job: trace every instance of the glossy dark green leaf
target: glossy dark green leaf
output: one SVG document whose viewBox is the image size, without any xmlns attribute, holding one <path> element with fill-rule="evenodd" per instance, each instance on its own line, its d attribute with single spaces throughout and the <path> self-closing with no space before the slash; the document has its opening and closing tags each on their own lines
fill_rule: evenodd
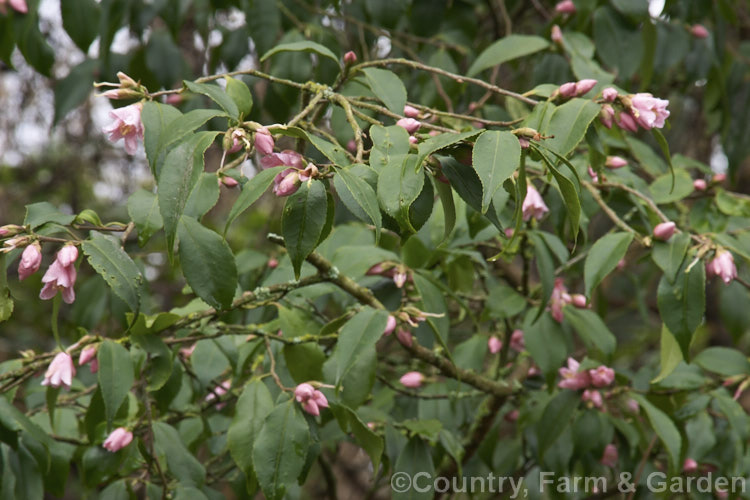
<svg viewBox="0 0 750 500">
<path fill-rule="evenodd" d="M 614 270 L 619 262 L 624 257 L 633 238 L 633 234 L 628 232 L 618 232 L 605 235 L 597 240 L 590 249 L 584 265 L 585 295 L 591 298 L 591 292 L 608 274 Z"/>
<path fill-rule="evenodd" d="M 380 205 L 387 214 L 396 219 L 403 230 L 413 232 L 417 230 L 412 226 L 409 216 L 409 210 L 422 191 L 424 184 L 424 174 L 420 171 L 415 171 L 416 155 L 392 156 L 390 163 L 383 168 L 378 179 L 377 194 Z"/>
<path fill-rule="evenodd" d="M 98 61 L 87 59 L 76 66 L 72 68 L 66 77 L 56 82 L 54 89 L 55 101 L 54 108 L 55 112 L 53 122 L 55 125 L 70 112 L 83 104 L 92 92 L 92 86 L 95 80 L 95 75 L 99 68 Z"/>
<path fill-rule="evenodd" d="M 308 182 L 302 183 L 298 191 L 289 197 L 285 204 L 282 217 L 282 233 L 287 251 L 293 264 L 295 275 L 298 279 L 304 259 L 314 250 L 318 243 L 326 221 L 328 208 L 326 189 L 322 182 L 315 180 Z"/>
<path fill-rule="evenodd" d="M 90 239 L 84 241 L 81 246 L 84 253 L 87 257 L 89 263 L 107 283 L 115 294 L 123 300 L 137 316 L 139 310 L 142 286 L 144 281 L 140 270 L 123 248 L 111 238 L 100 234 L 92 232 Z"/>
<path fill-rule="evenodd" d="M 187 80 L 183 83 L 191 92 L 204 95 L 208 97 L 216 103 L 229 115 L 234 118 L 238 118 L 239 114 L 238 106 L 226 91 L 217 85 L 213 84 L 192 82 Z"/>
<path fill-rule="evenodd" d="M 716 346 L 710 347 L 702 351 L 694 358 L 693 363 L 697 364 L 706 370 L 715 373 L 728 377 L 742 374 L 746 375 L 750 375 L 750 363 L 745 355 L 737 349 Z"/>
<path fill-rule="evenodd" d="M 549 46 L 549 42 L 543 38 L 537 36 L 512 34 L 498 40 L 484 50 L 473 63 L 467 72 L 467 76 L 472 77 L 486 69 L 520 57 L 526 56 L 542 50 Z"/>
<path fill-rule="evenodd" d="M 599 115 L 600 107 L 591 100 L 575 98 L 562 105 L 557 107 L 551 117 L 545 134 L 554 136 L 554 138 L 545 140 L 544 146 L 555 151 L 562 156 L 568 156 L 583 139 L 590 124 Z"/>
<path fill-rule="evenodd" d="M 163 228 L 163 220 L 159 209 L 158 198 L 155 194 L 145 190 L 140 189 L 129 197 L 127 204 L 128 214 L 135 225 L 138 232 L 138 242 L 141 247 L 145 245 L 154 233 Z"/>
<path fill-rule="evenodd" d="M 244 81 L 230 77 L 226 77 L 226 92 L 233 101 L 237 107 L 239 114 L 245 117 L 249 116 L 253 106 L 253 98 L 250 90 Z"/>
<path fill-rule="evenodd" d="M 395 462 L 393 476 L 407 479 L 410 487 L 406 488 L 402 487 L 394 488 L 393 497 L 394 500 L 425 500 L 432 499 L 435 493 L 433 490 L 430 480 L 423 484 L 418 484 L 419 488 L 414 488 L 411 482 L 414 478 L 424 477 L 425 473 L 429 479 L 434 477 L 435 470 L 429 446 L 423 439 L 418 436 L 412 437 Z M 393 483 L 399 486 L 407 483 L 399 482 Z"/>
<path fill-rule="evenodd" d="M 175 477 L 182 483 L 187 486 L 201 487 L 205 482 L 206 473 L 205 468 L 198 460 L 186 447 L 179 433 L 175 428 L 164 422 L 154 422 L 152 426 L 154 438 L 154 446 L 158 456 L 165 456 L 167 468 L 171 474 Z"/>
<path fill-rule="evenodd" d="M 337 171 L 334 177 L 334 185 L 339 193 L 347 191 L 350 196 L 341 198 L 345 205 L 356 215 L 362 212 L 367 216 L 365 222 L 370 222 L 375 226 L 376 234 L 376 241 L 379 240 L 382 223 L 382 219 L 377 197 L 376 193 L 366 181 L 352 172 L 350 168 L 344 168 Z M 349 206 L 353 201 L 361 210 L 361 212 L 354 207 Z"/>
<path fill-rule="evenodd" d="M 60 6 L 63 25 L 64 29 L 78 47 L 85 53 L 87 52 L 89 47 L 99 34 L 100 7 L 96 0 L 82 0 L 75 2 L 61 2 Z"/>
<path fill-rule="evenodd" d="M 336 365 L 336 385 L 345 384 L 350 371 L 356 365 L 357 361 L 365 350 L 375 350 L 375 345 L 382 335 L 386 325 L 387 313 L 370 308 L 366 308 L 358 313 L 341 328 L 333 355 Z"/>
<path fill-rule="evenodd" d="M 372 91 L 386 106 L 392 112 L 402 116 L 407 100 L 407 94 L 405 86 L 399 77 L 394 73 L 388 70 L 373 68 L 366 68 L 362 70 Z"/>
<path fill-rule="evenodd" d="M 339 58 L 329 49 L 325 46 L 315 42 L 309 41 L 303 41 L 299 42 L 296 42 L 281 44 L 274 47 L 263 55 L 260 60 L 262 62 L 274 55 L 281 52 L 305 52 L 314 53 L 327 58 L 339 64 Z"/>
<path fill-rule="evenodd" d="M 246 384 L 237 402 L 235 413 L 227 434 L 227 442 L 232 457 L 240 469 L 249 477 L 254 474 L 252 455 L 254 443 L 258 438 L 265 419 L 273 408 L 273 399 L 268 389 L 260 379 L 254 379 Z"/>
<path fill-rule="evenodd" d="M 548 404 L 545 408 L 538 426 L 538 443 L 540 456 L 544 456 L 545 453 L 570 424 L 572 417 L 580 402 L 580 396 L 577 391 L 567 390 L 562 390 L 550 400 Z"/>
<path fill-rule="evenodd" d="M 668 454 L 670 471 L 676 471 L 681 464 L 680 460 L 682 445 L 682 438 L 679 431 L 670 417 L 643 396 L 639 394 L 631 393 L 631 397 L 636 401 L 645 412 L 654 430 L 662 442 Z"/>
<path fill-rule="evenodd" d="M 660 314 L 664 322 L 679 344 L 685 359 L 689 360 L 689 347 L 697 327 L 702 323 L 706 305 L 705 286 L 705 268 L 702 264 L 693 266 L 689 273 L 684 272 L 687 266 L 683 264 L 674 283 L 670 283 L 664 275 L 660 281 L 657 291 L 657 301 Z"/>
<path fill-rule="evenodd" d="M 521 148 L 517 137 L 510 132 L 490 130 L 481 134 L 474 143 L 472 158 L 472 165 L 480 180 L 483 188 L 481 212 L 486 213 L 492 201 L 492 197 L 500 187 L 517 169 L 520 161 Z"/>
<path fill-rule="evenodd" d="M 684 232 L 676 233 L 668 242 L 654 241 L 651 255 L 653 260 L 662 270 L 669 281 L 674 282 L 685 258 L 686 253 L 691 240 L 690 235 Z"/>
<path fill-rule="evenodd" d="M 125 399 L 132 386 L 135 379 L 133 364 L 128 350 L 118 343 L 107 339 L 100 344 L 97 353 L 97 358 L 99 366 L 98 374 L 98 381 L 104 403 L 105 411 L 108 427 L 110 427 L 115 415 Z"/>
</svg>

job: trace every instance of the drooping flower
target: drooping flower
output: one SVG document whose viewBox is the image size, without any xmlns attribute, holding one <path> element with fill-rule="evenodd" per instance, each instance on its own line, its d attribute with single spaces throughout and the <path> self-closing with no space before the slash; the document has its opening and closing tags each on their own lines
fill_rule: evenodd
<svg viewBox="0 0 750 500">
<path fill-rule="evenodd" d="M 666 119 L 671 113 L 666 109 L 670 101 L 653 97 L 650 93 L 637 93 L 631 97 L 631 106 L 630 110 L 637 123 L 646 130 L 653 128 L 663 128 Z"/>
<path fill-rule="evenodd" d="M 304 168 L 304 159 L 300 154 L 292 150 L 285 150 L 278 153 L 271 153 L 264 156 L 260 159 L 261 166 L 265 169 L 280 166 L 285 166 L 301 170 Z"/>
<path fill-rule="evenodd" d="M 718 276 L 727 284 L 737 277 L 737 269 L 731 252 L 721 248 L 716 251 L 714 258 L 706 265 L 706 271 L 708 276 Z"/>
<path fill-rule="evenodd" d="M 496 354 L 501 351 L 503 345 L 502 341 L 498 337 L 493 335 L 488 340 L 488 348 L 491 354 Z"/>
<path fill-rule="evenodd" d="M 40 298 L 44 300 L 48 300 L 54 297 L 58 291 L 62 291 L 63 300 L 68 304 L 72 304 L 75 299 L 74 285 L 76 280 L 77 274 L 75 267 L 75 261 L 78 256 L 78 251 L 76 247 L 72 245 L 67 245 L 57 253 L 55 261 L 50 265 L 42 279 L 44 285 L 40 293 Z"/>
<path fill-rule="evenodd" d="M 656 225 L 653 230 L 653 235 L 655 239 L 662 241 L 668 241 L 674 234 L 676 230 L 676 224 L 672 221 L 667 221 Z"/>
<path fill-rule="evenodd" d="M 142 103 L 137 103 L 128 106 L 115 109 L 108 113 L 113 122 L 102 129 L 105 134 L 109 134 L 109 140 L 115 142 L 122 138 L 124 141 L 126 152 L 132 155 L 137 151 L 138 139 L 143 139 L 144 128 L 141 119 Z"/>
<path fill-rule="evenodd" d="M 128 446 L 133 441 L 133 434 L 124 427 L 119 427 L 110 433 L 103 444 L 104 448 L 111 452 L 116 452 Z"/>
<path fill-rule="evenodd" d="M 318 177 L 319 171 L 317 166 L 312 163 L 308 163 L 305 169 L 299 172 L 299 177 L 300 181 L 305 182 L 312 178 Z"/>
<path fill-rule="evenodd" d="M 53 359 L 44 375 L 44 379 L 40 385 L 58 388 L 62 385 L 69 389 L 72 383 L 72 379 L 76 372 L 71 356 L 65 352 L 59 352 Z"/>
<path fill-rule="evenodd" d="M 40 243 L 36 242 L 24 248 L 18 268 L 19 279 L 24 280 L 37 271 L 40 267 L 42 260 L 41 248 Z"/>
<path fill-rule="evenodd" d="M 255 150 L 259 153 L 263 155 L 269 155 L 273 153 L 274 145 L 274 141 L 273 137 L 267 128 L 263 127 L 256 131 L 254 139 L 254 144 Z"/>
<path fill-rule="evenodd" d="M 532 184 L 529 184 L 527 188 L 527 193 L 522 205 L 523 220 L 526 221 L 533 217 L 539 221 L 549 210 L 540 194 Z"/>
<path fill-rule="evenodd" d="M 638 124 L 632 114 L 628 112 L 623 111 L 615 116 L 615 120 L 618 126 L 623 129 L 633 132 L 637 132 L 638 128 Z"/>
<path fill-rule="evenodd" d="M 603 365 L 602 365 L 594 369 L 589 370 L 589 374 L 592 385 L 596 387 L 605 387 L 611 385 L 615 378 L 615 373 L 613 369 Z"/>
<path fill-rule="evenodd" d="M 559 388 L 574 390 L 584 389 L 589 386 L 591 382 L 589 374 L 586 370 L 579 371 L 580 365 L 575 359 L 569 357 L 567 361 L 567 367 L 559 368 L 559 373 L 562 379 L 558 384 Z"/>
<path fill-rule="evenodd" d="M 608 467 L 612 468 L 616 467 L 619 458 L 618 451 L 614 444 L 609 444 L 605 447 L 602 458 L 600 459 L 600 463 Z"/>
<path fill-rule="evenodd" d="M 281 197 L 289 196 L 293 194 L 298 190 L 301 183 L 300 177 L 298 171 L 291 169 L 287 169 L 275 177 L 273 191 L 276 196 Z"/>
<path fill-rule="evenodd" d="M 90 363 L 90 369 L 91 373 L 97 373 L 98 369 L 97 350 L 98 350 L 97 346 L 90 346 L 83 349 L 80 354 L 78 362 L 79 366 L 83 366 Z"/>
<path fill-rule="evenodd" d="M 416 371 L 405 373 L 400 379 L 401 384 L 409 388 L 417 388 L 421 386 L 424 380 L 424 375 Z"/>
</svg>

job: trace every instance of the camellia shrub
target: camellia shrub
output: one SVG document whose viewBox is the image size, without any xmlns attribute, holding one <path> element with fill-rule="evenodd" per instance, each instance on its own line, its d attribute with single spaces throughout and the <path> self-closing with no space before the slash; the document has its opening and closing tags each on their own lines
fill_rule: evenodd
<svg viewBox="0 0 750 500">
<path fill-rule="evenodd" d="M 750 197 L 732 190 L 746 156 L 748 125 L 736 119 L 744 68 L 729 55 L 749 48 L 735 39 L 748 6 L 723 2 L 667 1 L 664 13 L 649 13 L 646 1 L 482 2 L 468 1 L 245 1 L 162 2 L 62 0 L 59 14 L 64 30 L 87 57 L 55 87 L 57 120 L 88 99 L 94 80 L 100 103 L 111 99 L 109 122 L 100 133 L 149 168 L 153 184 L 134 187 L 116 217 L 88 208 L 73 214 L 46 200 L 29 200 L 23 219 L 2 221 L 1 329 L 8 332 L 32 292 L 49 335 L 0 365 L 0 488 L 3 498 L 258 498 L 430 498 L 456 494 L 481 498 L 746 498 L 748 423 L 743 393 L 750 382 L 750 364 L 744 352 L 750 327 L 747 261 L 750 257 Z M 49 75 L 55 55 L 39 28 L 38 2 L 0 1 L 0 56 Z M 712 138 L 725 146 L 729 176 L 681 153 L 707 151 Z M 113 51 L 114 34 L 122 28 L 133 38 L 126 53 Z M 705 121 L 690 115 L 689 97 Z"/>
</svg>

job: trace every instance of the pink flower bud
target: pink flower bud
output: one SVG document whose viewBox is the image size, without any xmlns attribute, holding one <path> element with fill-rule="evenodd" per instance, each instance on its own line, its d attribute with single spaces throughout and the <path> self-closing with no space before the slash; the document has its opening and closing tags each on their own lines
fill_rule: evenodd
<svg viewBox="0 0 750 500">
<path fill-rule="evenodd" d="M 101 94 L 101 96 L 112 100 L 127 99 L 132 99 L 142 97 L 143 93 L 135 90 L 122 88 L 120 89 L 111 89 L 106 91 Z"/>
<path fill-rule="evenodd" d="M 514 228 L 506 228 L 504 231 L 505 236 L 508 238 L 512 238 L 512 237 L 514 233 Z"/>
<path fill-rule="evenodd" d="M 18 225 L 13 224 L 3 225 L 5 226 L 0 227 L 0 238 L 4 238 L 9 236 L 13 236 L 20 233 L 24 231 L 24 228 Z"/>
<path fill-rule="evenodd" d="M 383 275 L 386 271 L 384 266 L 383 263 L 379 263 L 372 266 L 368 270 L 365 274 L 368 276 L 379 276 Z"/>
<path fill-rule="evenodd" d="M 574 307 L 581 309 L 583 309 L 587 308 L 587 299 L 585 295 L 581 294 L 573 294 L 572 296 L 571 294 L 571 299 L 570 304 L 571 302 Z"/>
<path fill-rule="evenodd" d="M 579 371 L 580 364 L 573 358 L 569 357 L 567 361 L 567 367 L 559 368 L 559 373 L 562 379 L 558 384 L 559 388 L 574 390 L 584 389 L 589 386 L 591 382 L 589 373 L 585 371 Z"/>
<path fill-rule="evenodd" d="M 615 373 L 613 369 L 602 365 L 594 369 L 588 371 L 591 380 L 591 384 L 596 387 L 605 387 L 611 385 L 615 378 Z"/>
<path fill-rule="evenodd" d="M 254 147 L 256 151 L 262 155 L 268 155 L 273 153 L 274 145 L 274 140 L 271 134 L 266 127 L 262 127 L 256 131 L 254 139 Z"/>
<path fill-rule="evenodd" d="M 555 25 L 552 26 L 551 31 L 551 39 L 554 43 L 558 44 L 562 44 L 563 35 L 559 26 L 555 24 Z"/>
<path fill-rule="evenodd" d="M 27 5 L 26 0 L 0 0 L 0 14 L 6 14 L 6 9 L 5 4 L 8 3 L 12 9 L 20 13 L 25 14 L 29 11 Z"/>
<path fill-rule="evenodd" d="M 562 322 L 564 318 L 562 308 L 566 303 L 570 303 L 571 299 L 567 292 L 567 288 L 565 287 L 561 278 L 556 278 L 554 282 L 554 286 L 550 300 L 550 308 L 553 319 L 560 323 Z"/>
<path fill-rule="evenodd" d="M 618 156 L 606 156 L 605 166 L 611 169 L 621 168 L 628 165 L 628 161 Z"/>
<path fill-rule="evenodd" d="M 708 37 L 709 33 L 707 29 L 702 25 L 700 24 L 694 24 L 690 29 L 690 33 L 695 37 L 700 39 L 704 39 Z"/>
<path fill-rule="evenodd" d="M 72 245 L 66 245 L 57 253 L 57 259 L 61 265 L 66 267 L 71 265 L 77 260 L 78 256 L 78 250 L 76 246 Z"/>
<path fill-rule="evenodd" d="M 627 263 L 625 259 L 621 259 L 618 263 L 617 262 L 616 269 L 621 271 L 622 270 L 626 267 Z"/>
<path fill-rule="evenodd" d="M 112 110 L 108 113 L 113 122 L 102 129 L 104 133 L 109 135 L 109 140 L 115 142 L 122 138 L 124 139 L 125 149 L 127 153 L 132 155 L 136 153 L 138 144 L 138 139 L 142 139 L 144 130 L 141 120 L 142 103 L 138 103 Z"/>
<path fill-rule="evenodd" d="M 607 102 L 611 102 L 615 101 L 618 96 L 618 92 L 615 88 L 611 87 L 607 87 L 602 90 L 602 98 Z"/>
<path fill-rule="evenodd" d="M 687 457 L 689 458 L 686 458 L 683 464 L 683 472 L 688 473 L 692 473 L 697 471 L 698 469 L 698 464 L 694 459 Z"/>
<path fill-rule="evenodd" d="M 518 420 L 519 416 L 519 411 L 520 410 L 514 409 L 505 414 L 504 419 L 508 422 L 514 422 Z"/>
<path fill-rule="evenodd" d="M 294 395 L 296 400 L 301 403 L 306 401 L 312 398 L 316 389 L 308 383 L 301 383 L 295 388 Z"/>
<path fill-rule="evenodd" d="M 655 226 L 653 232 L 653 237 L 658 240 L 665 241 L 669 240 L 672 237 L 676 230 L 676 224 L 671 221 L 663 222 Z"/>
<path fill-rule="evenodd" d="M 539 192 L 534 187 L 532 184 L 528 184 L 527 193 L 522 205 L 523 220 L 526 221 L 533 217 L 539 221 L 549 210 Z"/>
<path fill-rule="evenodd" d="M 713 259 L 707 264 L 706 269 L 707 276 L 718 276 L 727 284 L 737 277 L 737 271 L 732 254 L 728 251 L 723 249 L 718 249 Z"/>
<path fill-rule="evenodd" d="M 614 108 L 608 104 L 604 104 L 601 109 L 599 114 L 599 118 L 601 122 L 606 128 L 611 129 L 615 115 Z"/>
<path fill-rule="evenodd" d="M 353 139 L 350 139 L 347 143 L 346 147 L 348 151 L 352 152 L 350 153 L 355 153 L 357 148 L 356 143 L 357 142 Z"/>
<path fill-rule="evenodd" d="M 57 388 L 62 385 L 69 389 L 72 383 L 72 379 L 76 372 L 71 356 L 65 352 L 59 352 L 53 359 L 44 375 L 44 379 L 41 385 L 46 386 L 51 386 Z"/>
<path fill-rule="evenodd" d="M 518 352 L 521 352 L 525 350 L 524 332 L 519 329 L 515 329 L 512 333 L 510 341 L 510 348 Z"/>
<path fill-rule="evenodd" d="M 405 117 L 412 118 L 417 118 L 419 115 L 419 110 L 409 105 L 405 105 L 403 113 Z"/>
<path fill-rule="evenodd" d="M 696 191 L 705 191 L 707 188 L 707 182 L 703 179 L 697 179 L 693 181 L 693 186 Z"/>
<path fill-rule="evenodd" d="M 595 87 L 598 82 L 594 79 L 585 79 L 578 81 L 575 85 L 575 96 L 582 96 L 589 92 L 589 91 Z"/>
<path fill-rule="evenodd" d="M 575 5 L 572 0 L 565 0 L 556 4 L 555 9 L 556 12 L 562 14 L 574 14 L 577 10 Z"/>
<path fill-rule="evenodd" d="M 608 467 L 612 468 L 616 467 L 619 458 L 617 449 L 614 444 L 609 444 L 605 447 L 602 458 L 600 459 L 600 463 Z"/>
<path fill-rule="evenodd" d="M 727 177 L 725 173 L 716 173 L 718 174 L 714 174 L 712 178 L 712 182 L 717 183 L 721 183 L 725 182 L 726 178 Z"/>
<path fill-rule="evenodd" d="M 401 118 L 395 124 L 403 128 L 410 134 L 415 133 L 421 126 L 421 122 L 412 118 Z"/>
<path fill-rule="evenodd" d="M 568 82 L 561 85 L 558 90 L 559 94 L 563 97 L 570 98 L 576 95 L 576 82 Z"/>
<path fill-rule="evenodd" d="M 284 173 L 279 174 L 275 180 L 275 185 L 273 189 L 274 194 L 279 197 L 285 197 L 294 194 L 299 189 L 300 183 L 300 178 L 297 171 L 293 171 L 284 175 Z M 276 179 L 279 179 L 277 183 L 276 184 Z M 278 178 L 283 175 L 280 179 Z"/>
<path fill-rule="evenodd" d="M 594 171 L 590 165 L 589 165 L 587 169 L 588 174 L 592 179 L 595 183 L 599 181 L 598 174 Z"/>
<path fill-rule="evenodd" d="M 628 399 L 626 403 L 627 408 L 631 413 L 635 414 L 639 413 L 640 409 L 639 405 L 637 401 L 633 399 Z"/>
<path fill-rule="evenodd" d="M 410 331 L 405 329 L 398 329 L 396 335 L 399 342 L 403 345 L 407 347 L 412 347 L 413 343 L 413 339 L 412 335 Z"/>
<path fill-rule="evenodd" d="M 727 491 L 723 489 L 717 488 L 714 492 L 716 498 L 720 500 L 727 499 L 729 495 Z"/>
<path fill-rule="evenodd" d="M 320 391 L 319 390 L 315 390 L 313 394 L 312 400 L 316 403 L 317 406 L 323 408 L 328 408 L 329 406 L 327 399 L 324 394 Z"/>
<path fill-rule="evenodd" d="M 419 372 L 414 371 L 406 373 L 400 379 L 401 384 L 409 388 L 417 388 L 421 386 L 424 380 L 424 376 Z"/>
<path fill-rule="evenodd" d="M 408 139 L 410 144 L 417 144 L 418 142 L 418 140 L 416 136 L 410 135 Z"/>
<path fill-rule="evenodd" d="M 389 315 L 387 319 L 386 326 L 383 333 L 384 336 L 388 336 L 392 334 L 392 333 L 395 329 L 397 325 L 397 323 L 396 319 L 393 315 Z"/>
<path fill-rule="evenodd" d="M 24 280 L 37 271 L 40 267 L 42 260 L 41 247 L 39 243 L 35 242 L 25 248 L 22 254 L 18 269 L 19 279 Z"/>
<path fill-rule="evenodd" d="M 221 183 L 225 186 L 229 188 L 232 188 L 238 186 L 239 182 L 237 180 L 230 176 L 222 176 L 221 179 Z"/>
<path fill-rule="evenodd" d="M 627 130 L 631 132 L 637 132 L 638 128 L 638 125 L 634 117 L 628 112 L 622 112 L 617 115 L 616 116 L 615 120 L 618 126 L 624 130 Z"/>
<path fill-rule="evenodd" d="M 350 65 L 356 63 L 358 59 L 356 53 L 353 51 L 349 51 L 345 53 L 344 58 L 344 62 L 346 65 Z"/>
<path fill-rule="evenodd" d="M 139 85 L 134 79 L 123 72 L 119 71 L 116 75 L 118 79 L 121 88 L 137 88 Z"/>
<path fill-rule="evenodd" d="M 270 269 L 274 269 L 279 266 L 279 262 L 275 257 L 274 259 L 273 257 L 269 259 L 267 265 Z"/>
<path fill-rule="evenodd" d="M 590 390 L 586 389 L 582 395 L 581 400 L 585 402 L 591 402 L 594 407 L 598 408 L 602 408 L 603 402 L 602 397 L 600 392 L 595 390 Z"/>
<path fill-rule="evenodd" d="M 280 166 L 285 166 L 300 170 L 304 168 L 303 162 L 303 157 L 295 151 L 291 150 L 285 150 L 278 153 L 271 153 L 264 156 L 260 159 L 261 166 L 265 169 Z"/>
<path fill-rule="evenodd" d="M 501 340 L 497 337 L 493 335 L 488 340 L 488 348 L 491 354 L 496 354 L 501 351 L 503 344 Z"/>
<path fill-rule="evenodd" d="M 90 346 L 83 349 L 80 354 L 78 362 L 79 366 L 83 366 L 95 359 L 97 352 L 97 346 Z"/>
<path fill-rule="evenodd" d="M 110 434 L 103 443 L 104 448 L 111 452 L 116 452 L 128 446 L 133 441 L 133 434 L 124 427 L 119 427 L 110 433 Z"/>
<path fill-rule="evenodd" d="M 178 352 L 183 358 L 187 360 L 188 359 L 192 356 L 193 352 L 195 349 L 197 344 L 193 343 L 195 344 L 190 345 L 192 346 L 180 348 Z"/>
</svg>

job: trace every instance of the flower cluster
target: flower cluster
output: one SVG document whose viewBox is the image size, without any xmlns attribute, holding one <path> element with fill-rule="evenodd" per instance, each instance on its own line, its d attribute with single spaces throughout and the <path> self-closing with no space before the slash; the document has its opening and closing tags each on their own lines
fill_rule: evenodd
<svg viewBox="0 0 750 500">
<path fill-rule="evenodd" d="M 595 389 L 606 387 L 612 384 L 615 377 L 615 373 L 613 369 L 606 366 L 602 365 L 594 369 L 586 370 L 581 370 L 579 362 L 572 358 L 568 358 L 567 363 L 567 367 L 559 368 L 559 373 L 562 379 L 557 386 L 563 389 L 577 390 L 584 389 L 582 396 L 582 401 L 591 403 L 594 407 L 601 408 L 603 403 L 601 393 Z"/>
<path fill-rule="evenodd" d="M 328 402 L 324 394 L 320 391 L 316 389 L 309 383 L 300 383 L 295 389 L 294 393 L 296 401 L 300 403 L 306 412 L 314 416 L 318 416 L 320 413 L 320 408 L 328 408 Z"/>
</svg>

